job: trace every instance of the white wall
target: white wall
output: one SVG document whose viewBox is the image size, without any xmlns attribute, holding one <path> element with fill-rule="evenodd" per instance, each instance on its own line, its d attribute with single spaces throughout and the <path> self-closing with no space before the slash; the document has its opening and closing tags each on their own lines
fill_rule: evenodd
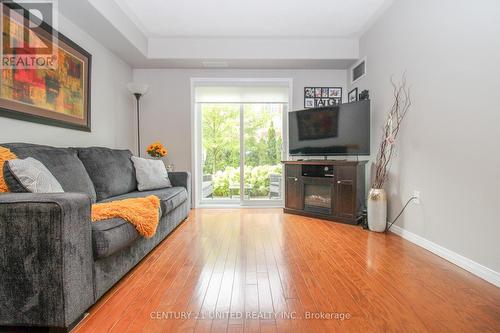
<svg viewBox="0 0 500 333">
<path fill-rule="evenodd" d="M 472 1 L 468 0 L 398 0 L 360 39 L 360 57 L 367 56 L 367 76 L 354 84 L 361 89 L 369 89 L 372 102 L 372 151 L 375 155 L 384 117 L 393 100 L 389 79 L 393 73 L 397 79 L 405 69 L 412 93 L 413 104 L 398 141 L 398 153 L 392 166 L 391 179 L 388 189 L 390 196 L 390 218 L 394 217 L 415 189 L 421 192 L 421 205 L 411 205 L 397 224 L 409 231 L 500 273 L 500 220 L 498 210 L 500 152 L 500 108 L 497 96 L 500 88 L 500 2 L 493 0 Z"/>
<path fill-rule="evenodd" d="M 293 78 L 293 102 L 292 109 L 303 109 L 303 91 L 305 86 L 339 86 L 343 88 L 343 97 L 347 99 L 346 84 L 346 70 L 196 70 L 174 69 L 134 69 L 134 81 L 149 84 L 149 91 L 141 100 L 141 121 L 143 125 L 141 135 L 143 150 L 151 142 L 159 140 L 166 145 L 169 150 L 168 162 L 175 164 L 175 170 L 193 170 L 191 163 L 191 149 L 192 139 L 194 135 L 191 130 L 191 78 Z"/>
<path fill-rule="evenodd" d="M 69 146 L 89 146 L 93 145 L 122 148 L 135 148 L 134 98 L 127 90 L 126 84 L 132 80 L 132 68 L 72 23 L 60 15 L 59 20 L 59 31 L 68 37 L 92 54 L 91 93 L 91 120 L 92 132 L 90 133 L 0 117 L 0 142 L 26 142 L 64 147 Z"/>
</svg>

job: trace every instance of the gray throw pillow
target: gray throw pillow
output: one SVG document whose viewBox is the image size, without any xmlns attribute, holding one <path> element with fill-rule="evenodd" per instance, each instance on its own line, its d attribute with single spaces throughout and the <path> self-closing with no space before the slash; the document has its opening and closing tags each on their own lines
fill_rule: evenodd
<svg viewBox="0 0 500 333">
<path fill-rule="evenodd" d="M 132 156 L 131 158 L 135 168 L 138 187 L 138 190 L 141 191 L 151 190 L 169 187 L 172 187 L 171 183 L 168 176 L 168 173 L 164 164 L 163 161 L 159 160 L 148 159 Z"/>
<path fill-rule="evenodd" d="M 61 185 L 48 169 L 39 161 L 33 158 L 29 157 L 25 159 L 18 159 L 7 161 L 9 170 L 12 174 L 28 192 L 37 193 L 60 193 L 64 191 Z"/>
</svg>

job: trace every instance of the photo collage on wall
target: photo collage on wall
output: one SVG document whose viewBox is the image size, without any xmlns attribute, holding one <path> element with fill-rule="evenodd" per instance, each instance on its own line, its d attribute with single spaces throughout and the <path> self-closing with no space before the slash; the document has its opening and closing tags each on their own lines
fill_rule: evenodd
<svg viewBox="0 0 500 333">
<path fill-rule="evenodd" d="M 304 87 L 304 108 L 309 108 L 329 106 L 341 104 L 342 100 L 342 87 Z"/>
</svg>

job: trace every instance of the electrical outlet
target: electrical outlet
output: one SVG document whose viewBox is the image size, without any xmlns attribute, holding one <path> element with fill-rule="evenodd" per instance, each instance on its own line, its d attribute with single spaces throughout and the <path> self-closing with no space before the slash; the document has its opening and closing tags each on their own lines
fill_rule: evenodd
<svg viewBox="0 0 500 333">
<path fill-rule="evenodd" d="M 417 198 L 413 200 L 414 203 L 418 205 L 421 203 L 420 196 L 420 191 L 414 191 L 413 193 L 413 197 Z"/>
</svg>

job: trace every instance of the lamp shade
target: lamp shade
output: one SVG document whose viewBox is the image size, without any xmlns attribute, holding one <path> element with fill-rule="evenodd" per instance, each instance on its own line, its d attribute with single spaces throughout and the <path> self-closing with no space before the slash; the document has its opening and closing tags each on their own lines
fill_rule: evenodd
<svg viewBox="0 0 500 333">
<path fill-rule="evenodd" d="M 132 82 L 127 84 L 127 87 L 132 94 L 137 94 L 142 95 L 146 94 L 146 93 L 148 89 L 148 85 L 139 83 Z"/>
</svg>

